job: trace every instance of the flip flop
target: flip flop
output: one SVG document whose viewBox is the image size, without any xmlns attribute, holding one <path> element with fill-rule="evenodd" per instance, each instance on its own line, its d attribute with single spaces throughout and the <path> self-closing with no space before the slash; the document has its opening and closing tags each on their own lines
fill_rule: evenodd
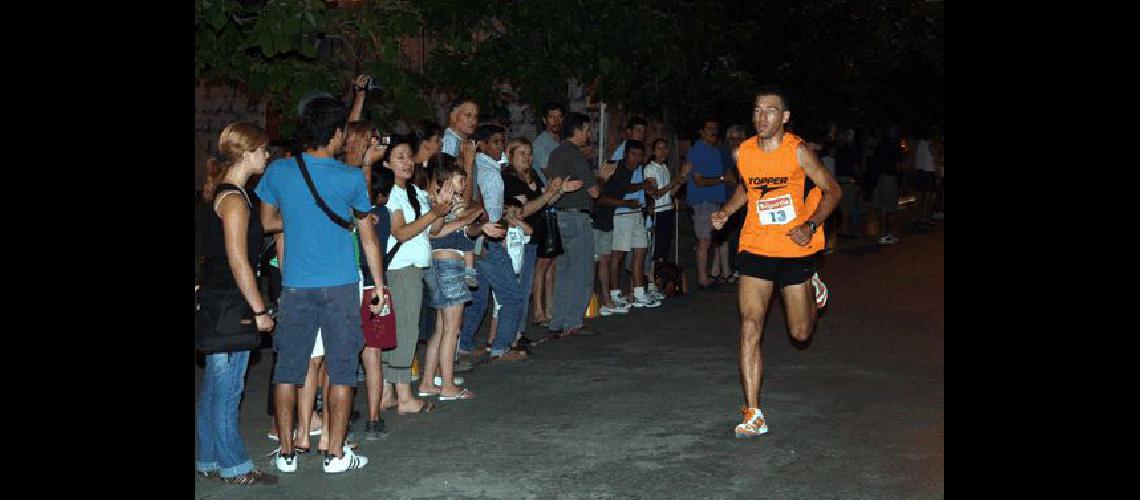
<svg viewBox="0 0 1140 500">
<path fill-rule="evenodd" d="M 417 396 L 422 398 L 425 397 L 434 397 L 439 396 L 442 394 L 439 392 L 433 392 L 418 391 Z"/>
<path fill-rule="evenodd" d="M 476 396 L 469 390 L 464 388 L 461 392 L 451 396 L 446 396 L 441 393 L 440 392 L 439 399 L 441 401 L 467 400 L 472 399 Z"/>
<path fill-rule="evenodd" d="M 418 411 L 414 412 L 404 413 L 398 413 L 401 415 L 408 415 L 433 412 L 437 409 L 437 405 L 435 403 L 424 401 L 423 404 Z"/>
</svg>

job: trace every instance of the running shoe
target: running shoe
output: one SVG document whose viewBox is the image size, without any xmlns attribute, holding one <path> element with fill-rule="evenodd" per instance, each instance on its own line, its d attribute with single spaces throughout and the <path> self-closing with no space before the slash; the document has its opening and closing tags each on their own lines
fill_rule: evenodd
<svg viewBox="0 0 1140 500">
<path fill-rule="evenodd" d="M 643 308 L 653 308 L 661 306 L 661 302 L 652 298 L 648 296 L 642 296 L 640 297 L 635 297 L 633 302 L 630 304 L 634 307 Z"/>
<path fill-rule="evenodd" d="M 601 306 L 599 309 L 600 314 L 603 316 L 608 316 L 616 314 L 625 314 L 629 312 L 628 307 L 617 307 Z"/>
<path fill-rule="evenodd" d="M 276 466 L 279 471 L 288 473 L 295 472 L 298 466 L 298 459 L 296 451 L 295 449 L 293 453 L 286 455 L 280 453 L 280 447 L 272 453 L 276 454 L 275 463 Z"/>
<path fill-rule="evenodd" d="M 351 470 L 360 469 L 367 465 L 369 461 L 367 457 L 357 455 L 350 449 L 344 449 L 342 457 L 338 458 L 327 453 L 324 459 L 323 470 L 327 473 L 339 473 Z"/>
<path fill-rule="evenodd" d="M 825 283 L 819 278 L 818 273 L 814 273 L 812 277 L 812 284 L 815 290 L 815 297 L 817 308 L 822 308 L 826 306 L 829 297 L 829 293 Z"/>
<path fill-rule="evenodd" d="M 742 407 L 741 410 L 744 415 L 744 421 L 735 427 L 735 436 L 738 438 L 748 438 L 755 437 L 768 433 L 768 428 L 762 412 L 759 408 L 752 408 Z"/>
<path fill-rule="evenodd" d="M 892 245 L 898 243 L 899 239 L 895 236 L 891 234 L 888 234 L 879 238 L 878 243 L 881 245 Z"/>
<path fill-rule="evenodd" d="M 620 308 L 624 308 L 628 309 L 631 306 L 631 302 L 624 297 L 620 295 L 614 296 L 616 295 L 611 295 L 611 299 L 616 307 Z"/>
</svg>

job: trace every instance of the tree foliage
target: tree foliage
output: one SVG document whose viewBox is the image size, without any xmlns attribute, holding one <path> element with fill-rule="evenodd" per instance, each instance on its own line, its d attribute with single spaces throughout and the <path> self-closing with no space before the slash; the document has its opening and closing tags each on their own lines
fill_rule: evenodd
<svg viewBox="0 0 1140 500">
<path fill-rule="evenodd" d="M 750 75 L 739 70 L 732 50 L 736 29 L 721 22 L 724 14 L 719 2 L 709 0 L 618 2 L 606 0 L 542 0 L 506 2 L 489 0 L 424 0 L 416 2 L 426 18 L 429 35 L 436 41 L 427 69 L 427 79 L 443 90 L 475 96 L 488 105 L 495 101 L 494 86 L 508 80 L 525 102 L 565 101 L 568 81 L 599 82 L 594 97 L 633 111 L 684 123 L 697 120 L 727 94 L 746 92 L 755 85 Z"/>
<path fill-rule="evenodd" d="M 401 36 L 417 34 L 420 27 L 420 15 L 404 1 L 366 1 L 348 8 L 329 8 L 324 0 L 195 0 L 195 76 L 201 80 L 244 85 L 251 95 L 264 97 L 287 118 L 294 118 L 297 101 L 311 90 L 325 90 L 336 94 L 347 89 L 353 75 L 359 72 L 369 72 L 385 87 L 384 107 L 374 108 L 374 120 L 389 123 L 394 116 L 429 114 L 418 90 L 422 83 L 399 65 Z"/>
</svg>

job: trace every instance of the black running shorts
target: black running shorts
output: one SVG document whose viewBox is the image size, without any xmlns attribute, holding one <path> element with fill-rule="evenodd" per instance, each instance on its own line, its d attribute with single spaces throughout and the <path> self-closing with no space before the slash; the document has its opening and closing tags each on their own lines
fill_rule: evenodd
<svg viewBox="0 0 1140 500">
<path fill-rule="evenodd" d="M 815 255 L 796 258 L 785 258 L 762 256 L 746 252 L 740 252 L 737 257 L 737 265 L 741 274 L 772 282 L 779 288 L 794 285 L 798 285 L 808 281 L 816 271 L 817 267 Z"/>
</svg>

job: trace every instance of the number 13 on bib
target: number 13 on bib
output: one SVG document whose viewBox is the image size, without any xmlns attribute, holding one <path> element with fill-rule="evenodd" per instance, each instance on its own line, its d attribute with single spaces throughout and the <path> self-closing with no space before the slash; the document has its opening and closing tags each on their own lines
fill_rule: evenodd
<svg viewBox="0 0 1140 500">
<path fill-rule="evenodd" d="M 795 219 L 796 215 L 790 194 L 786 194 L 781 196 L 768 199 L 761 199 L 756 202 L 756 211 L 761 225 L 784 225 L 789 223 Z"/>
</svg>

